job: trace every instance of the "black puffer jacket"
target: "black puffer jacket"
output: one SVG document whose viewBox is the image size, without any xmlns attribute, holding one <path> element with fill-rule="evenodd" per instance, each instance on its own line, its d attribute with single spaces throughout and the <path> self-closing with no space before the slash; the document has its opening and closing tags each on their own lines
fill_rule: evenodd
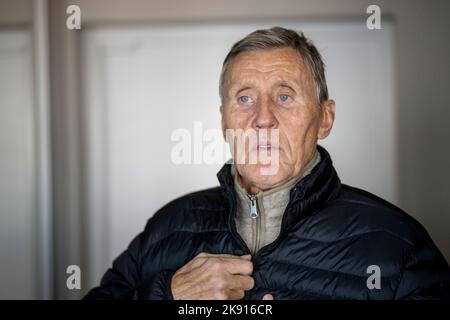
<svg viewBox="0 0 450 320">
<path fill-rule="evenodd" d="M 264 247 L 253 256 L 255 287 L 246 293 L 245 299 L 260 299 L 266 293 L 272 293 L 275 299 L 419 299 L 450 298 L 450 273 L 449 266 L 424 229 L 419 223 L 396 207 L 367 192 L 341 184 L 328 153 L 319 146 L 321 161 L 306 178 L 302 179 L 290 192 L 290 200 L 283 217 L 281 234 L 274 242 Z M 119 256 L 104 276 L 99 287 L 92 289 L 85 298 L 90 299 L 172 299 L 170 281 L 173 273 L 201 252 L 243 255 L 250 251 L 236 231 L 234 220 L 236 199 L 229 165 L 225 165 L 217 175 L 222 186 L 186 195 L 171 202 L 158 211 L 149 221 L 144 231 L 133 240 L 127 250 Z M 381 289 L 368 289 L 367 280 L 372 273 L 367 273 L 367 268 L 373 264 L 379 267 L 381 278 Z"/>
</svg>

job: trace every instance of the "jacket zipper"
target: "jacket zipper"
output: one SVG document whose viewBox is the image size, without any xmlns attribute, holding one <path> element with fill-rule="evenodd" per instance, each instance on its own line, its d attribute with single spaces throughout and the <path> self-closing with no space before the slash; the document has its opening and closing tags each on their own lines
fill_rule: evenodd
<svg viewBox="0 0 450 320">
<path fill-rule="evenodd" d="M 285 210 L 282 217 L 280 232 L 278 236 L 272 243 L 268 244 L 259 250 L 258 253 L 253 256 L 253 261 L 255 261 L 257 257 L 257 256 L 261 250 L 262 249 L 266 250 L 270 248 L 276 247 L 283 237 L 284 235 L 283 230 L 285 230 L 287 226 L 286 225 L 286 216 L 288 212 L 297 201 L 292 201 L 294 202 L 289 202 L 285 209 Z M 301 223 L 301 221 L 298 222 Z"/>
<path fill-rule="evenodd" d="M 252 239 L 252 254 L 256 254 L 257 250 L 258 250 L 260 239 L 261 219 L 258 210 L 257 201 L 257 197 L 253 195 L 252 194 L 249 198 L 251 203 L 250 208 L 250 216 L 252 219 L 252 232 L 253 230 Z"/>
<path fill-rule="evenodd" d="M 228 221 L 231 233 L 236 242 L 241 245 L 244 250 L 245 254 L 251 254 L 251 250 L 250 249 L 240 235 L 236 230 L 235 225 L 234 218 L 236 214 L 236 210 L 235 203 L 236 199 L 235 199 L 233 194 L 229 192 L 230 200 L 230 212 L 229 221 Z"/>
<path fill-rule="evenodd" d="M 251 208 L 250 217 L 254 219 L 258 217 L 258 213 L 256 201 L 256 196 L 249 196 L 251 203 Z"/>
</svg>

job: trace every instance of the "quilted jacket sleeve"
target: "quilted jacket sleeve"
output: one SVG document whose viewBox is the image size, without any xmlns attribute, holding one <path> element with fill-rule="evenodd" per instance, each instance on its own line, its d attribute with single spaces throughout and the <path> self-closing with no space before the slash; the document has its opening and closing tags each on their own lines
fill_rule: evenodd
<svg viewBox="0 0 450 320">
<path fill-rule="evenodd" d="M 125 252 L 122 253 L 113 263 L 112 267 L 104 275 L 99 286 L 91 290 L 84 298 L 87 300 L 108 300 L 106 299 L 119 300 L 147 299 L 156 300 L 164 300 L 173 299 L 170 286 L 170 281 L 174 272 L 170 270 L 164 270 L 145 278 L 141 278 L 140 265 L 140 251 L 142 238 L 144 233 L 140 233 L 131 243 Z"/>
<path fill-rule="evenodd" d="M 425 240 L 411 247 L 404 261 L 403 271 L 400 283 L 397 289 L 396 295 L 396 299 L 402 299 L 427 300 L 450 299 L 450 270 L 447 262 L 443 256 L 427 236 Z"/>
</svg>

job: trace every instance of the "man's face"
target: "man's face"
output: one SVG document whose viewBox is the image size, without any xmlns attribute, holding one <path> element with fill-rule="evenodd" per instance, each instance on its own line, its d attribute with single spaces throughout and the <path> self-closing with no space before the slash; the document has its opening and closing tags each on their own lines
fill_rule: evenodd
<svg viewBox="0 0 450 320">
<path fill-rule="evenodd" d="M 272 188 L 299 174 L 302 169 L 313 157 L 316 147 L 317 139 L 323 139 L 329 134 L 334 120 L 334 101 L 328 100 L 319 105 L 317 100 L 316 89 L 311 70 L 303 61 L 297 52 L 292 47 L 252 51 L 240 54 L 232 62 L 225 77 L 223 104 L 221 108 L 223 131 L 230 129 L 254 130 L 258 132 L 263 130 L 268 132 L 269 141 L 271 130 L 278 129 L 279 139 L 279 148 L 274 141 L 268 145 L 267 141 L 258 140 L 258 149 L 264 148 L 266 152 L 279 151 L 279 162 L 274 173 L 269 175 L 261 175 L 261 168 L 268 164 L 256 163 L 235 163 L 241 178 L 241 182 L 248 192 L 253 193 Z"/>
</svg>

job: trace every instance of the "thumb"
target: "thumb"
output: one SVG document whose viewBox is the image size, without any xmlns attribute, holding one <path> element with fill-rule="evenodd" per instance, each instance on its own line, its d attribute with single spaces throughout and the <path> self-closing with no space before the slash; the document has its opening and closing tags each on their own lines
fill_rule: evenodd
<svg viewBox="0 0 450 320">
<path fill-rule="evenodd" d="M 262 299 L 263 300 L 274 300 L 273 296 L 270 294 L 265 294 Z"/>
</svg>

